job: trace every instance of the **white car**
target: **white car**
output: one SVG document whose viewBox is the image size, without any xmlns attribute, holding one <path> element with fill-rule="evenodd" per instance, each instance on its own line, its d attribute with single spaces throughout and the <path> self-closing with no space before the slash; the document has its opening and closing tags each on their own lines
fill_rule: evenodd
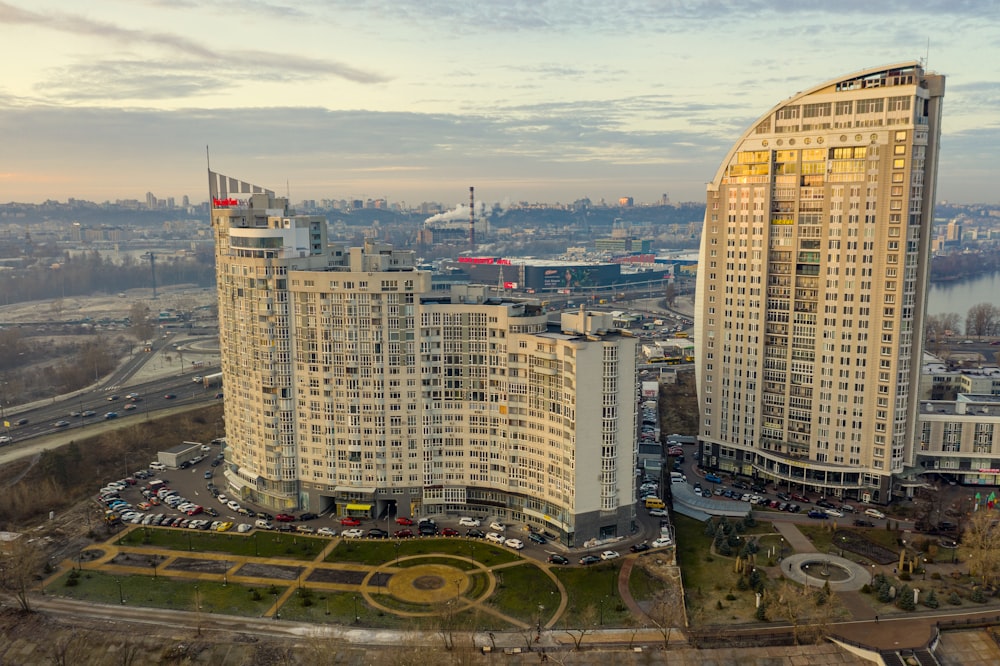
<svg viewBox="0 0 1000 666">
<path fill-rule="evenodd" d="M 363 529 L 357 528 L 352 528 L 346 530 L 342 532 L 341 536 L 344 538 L 359 538 L 363 537 L 364 533 Z"/>
<path fill-rule="evenodd" d="M 231 500 L 227 502 L 226 506 L 233 511 L 239 511 L 240 507 L 240 506 L 236 501 L 232 500 Z"/>
<path fill-rule="evenodd" d="M 242 533 L 249 532 L 252 528 L 251 524 L 245 523 L 240 523 L 236 529 L 237 532 Z"/>
<path fill-rule="evenodd" d="M 609 550 L 601 553 L 600 558 L 605 561 L 615 559 L 620 557 L 620 555 L 617 551 Z"/>
<path fill-rule="evenodd" d="M 498 531 L 506 531 L 506 525 L 498 521 L 493 521 L 490 525 L 490 529 Z"/>
<path fill-rule="evenodd" d="M 167 467 L 162 463 L 154 461 L 149 464 L 149 469 L 160 471 L 164 471 Z"/>
<path fill-rule="evenodd" d="M 470 517 L 461 517 L 458 522 L 459 526 L 474 527 L 478 527 L 481 525 L 481 521 L 478 519 Z"/>
<path fill-rule="evenodd" d="M 661 536 L 652 542 L 652 547 L 656 548 L 669 546 L 673 543 L 671 538 L 668 536 Z"/>
<path fill-rule="evenodd" d="M 211 450 L 211 447 L 208 445 L 203 444 L 202 446 L 201 444 L 200 450 L 203 452 L 207 452 Z"/>
<path fill-rule="evenodd" d="M 217 498 L 220 503 L 226 505 L 229 500 L 229 499 L 225 494 L 221 494 L 217 496 Z"/>
<path fill-rule="evenodd" d="M 317 530 L 317 534 L 319 535 L 332 537 L 336 536 L 336 530 L 329 527 L 322 527 Z"/>
<path fill-rule="evenodd" d="M 872 508 L 865 509 L 865 514 L 872 517 L 879 519 L 883 519 L 886 517 L 884 513 L 876 509 Z"/>
<path fill-rule="evenodd" d="M 668 516 L 668 512 L 664 509 L 654 509 L 649 509 L 648 515 L 654 517 L 664 517 Z"/>
<path fill-rule="evenodd" d="M 844 516 L 843 512 L 835 509 L 827 508 L 824 512 L 829 516 L 839 518 Z"/>
<path fill-rule="evenodd" d="M 508 547 L 518 550 L 524 549 L 524 543 L 520 539 L 512 538 L 504 540 L 504 544 Z"/>
<path fill-rule="evenodd" d="M 486 540 L 494 543 L 503 544 L 505 540 L 503 536 L 495 532 L 490 532 L 486 534 Z"/>
</svg>

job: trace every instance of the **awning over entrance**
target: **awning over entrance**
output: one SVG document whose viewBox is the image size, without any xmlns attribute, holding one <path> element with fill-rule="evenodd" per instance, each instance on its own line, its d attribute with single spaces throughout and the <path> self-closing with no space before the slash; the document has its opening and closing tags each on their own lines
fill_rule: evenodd
<svg viewBox="0 0 1000 666">
<path fill-rule="evenodd" d="M 367 511 L 371 510 L 372 506 L 371 504 L 346 504 L 346 510 L 353 511 Z"/>
</svg>

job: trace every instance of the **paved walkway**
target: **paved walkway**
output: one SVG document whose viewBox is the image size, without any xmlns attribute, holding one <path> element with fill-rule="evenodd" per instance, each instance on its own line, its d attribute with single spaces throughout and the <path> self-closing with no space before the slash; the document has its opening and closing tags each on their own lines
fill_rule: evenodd
<svg viewBox="0 0 1000 666">
<path fill-rule="evenodd" d="M 794 523 L 777 520 L 772 523 L 790 547 L 792 552 L 799 553 L 814 553 L 818 552 L 812 542 L 806 537 L 805 537 Z"/>
</svg>

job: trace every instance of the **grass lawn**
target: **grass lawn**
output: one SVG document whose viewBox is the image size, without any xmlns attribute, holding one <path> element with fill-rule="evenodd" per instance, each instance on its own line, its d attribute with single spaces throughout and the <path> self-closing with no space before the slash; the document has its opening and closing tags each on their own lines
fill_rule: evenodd
<svg viewBox="0 0 1000 666">
<path fill-rule="evenodd" d="M 150 546 L 180 551 L 229 553 L 235 555 L 269 557 L 285 557 L 301 560 L 314 559 L 328 543 L 329 539 L 258 530 L 247 534 L 227 533 L 197 530 L 151 527 L 136 528 L 115 541 L 118 545 L 139 547 Z"/>
<path fill-rule="evenodd" d="M 515 551 L 494 546 L 483 541 L 464 538 L 442 538 L 430 539 L 344 540 L 336 546 L 327 558 L 327 562 L 352 562 L 374 566 L 394 561 L 398 553 L 399 557 L 423 555 L 447 554 L 471 558 L 479 563 L 491 566 L 515 561 L 521 557 Z M 449 564 L 459 566 L 453 559 Z M 426 560 L 420 560 L 417 564 Z"/>
<path fill-rule="evenodd" d="M 616 563 L 602 563 L 580 568 L 561 568 L 553 570 L 566 589 L 569 599 L 569 603 L 564 614 L 557 624 L 561 628 L 575 629 L 583 625 L 625 626 L 631 614 L 622 602 L 617 590 L 617 579 L 619 567 Z"/>
<path fill-rule="evenodd" d="M 692 621 L 698 624 L 719 624 L 754 621 L 755 603 L 754 592 L 737 588 L 738 576 L 735 571 L 735 559 L 711 554 L 712 539 L 704 534 L 705 523 L 677 514 L 674 521 L 678 545 L 677 556 L 689 605 L 688 611 Z"/>
<path fill-rule="evenodd" d="M 257 594 L 252 593 L 252 587 L 231 583 L 225 586 L 221 582 L 180 580 L 159 576 L 116 576 L 94 571 L 84 571 L 77 579 L 77 584 L 73 586 L 65 585 L 72 572 L 68 572 L 52 583 L 45 591 L 49 594 L 106 604 L 120 604 L 123 597 L 127 606 L 163 608 L 192 611 L 197 610 L 196 602 L 200 604 L 202 613 L 218 613 L 253 617 L 262 615 L 275 601 L 265 588 L 256 588 Z"/>
<path fill-rule="evenodd" d="M 650 573 L 641 564 L 633 567 L 629 580 L 629 589 L 634 599 L 638 602 L 649 600 L 653 598 L 657 593 L 668 587 L 666 582 Z"/>
<path fill-rule="evenodd" d="M 559 590 L 550 577 L 535 564 L 526 561 L 521 565 L 505 568 L 494 573 L 498 580 L 497 590 L 490 600 L 491 605 L 504 614 L 533 625 L 540 619 L 543 623 L 554 614 L 560 602 Z"/>
</svg>

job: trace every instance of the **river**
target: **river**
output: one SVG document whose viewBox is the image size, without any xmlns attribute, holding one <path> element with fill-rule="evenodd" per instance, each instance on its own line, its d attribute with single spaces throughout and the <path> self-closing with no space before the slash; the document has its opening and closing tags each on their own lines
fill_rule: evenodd
<svg viewBox="0 0 1000 666">
<path fill-rule="evenodd" d="M 929 283 L 927 313 L 931 315 L 953 312 L 958 314 L 963 325 L 967 313 L 973 306 L 983 303 L 990 303 L 1000 308 L 1000 273 L 991 273 L 962 280 L 937 282 Z"/>
</svg>

